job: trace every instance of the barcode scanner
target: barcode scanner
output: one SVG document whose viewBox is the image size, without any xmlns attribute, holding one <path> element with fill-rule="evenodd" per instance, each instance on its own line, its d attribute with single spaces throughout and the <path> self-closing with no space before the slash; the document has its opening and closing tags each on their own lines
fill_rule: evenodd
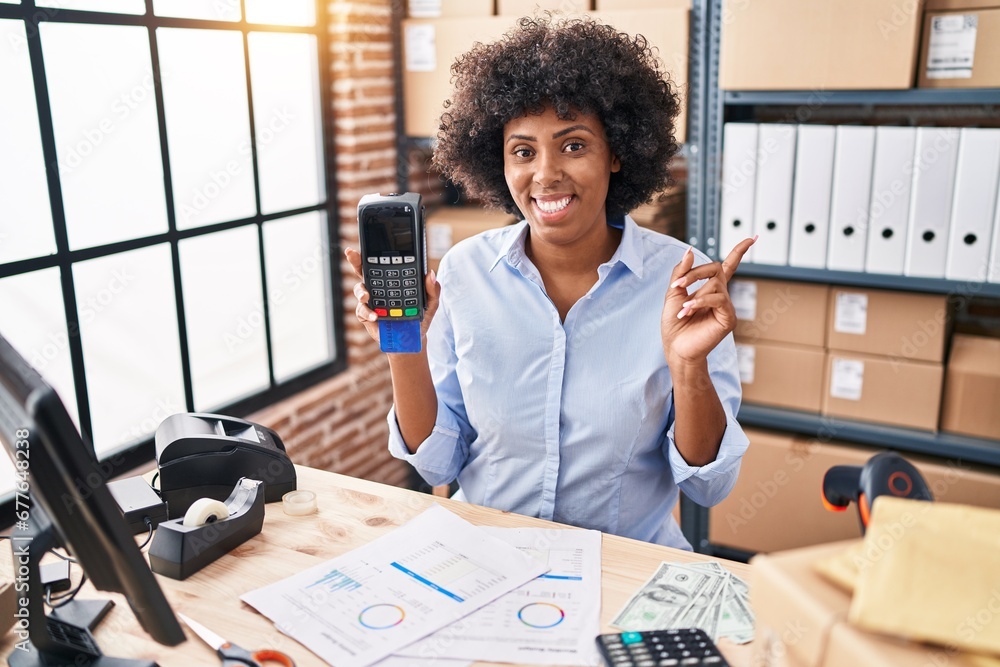
<svg viewBox="0 0 1000 667">
<path fill-rule="evenodd" d="M 825 508 L 830 511 L 846 511 L 852 500 L 857 503 L 863 535 L 869 522 L 872 504 L 875 498 L 881 495 L 887 495 L 918 500 L 933 501 L 933 495 L 923 477 L 916 467 L 894 452 L 882 452 L 872 457 L 862 466 L 841 465 L 830 468 L 824 476 L 821 496 Z"/>
</svg>

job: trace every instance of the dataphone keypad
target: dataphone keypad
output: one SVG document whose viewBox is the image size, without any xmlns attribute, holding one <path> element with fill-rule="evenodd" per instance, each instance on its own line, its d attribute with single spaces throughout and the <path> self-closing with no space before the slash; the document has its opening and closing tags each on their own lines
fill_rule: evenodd
<svg viewBox="0 0 1000 667">
<path fill-rule="evenodd" d="M 367 257 L 367 270 L 365 276 L 365 283 L 369 290 L 370 296 L 369 307 L 380 317 L 414 317 L 419 315 L 417 281 L 418 274 L 415 256 L 396 256 Z"/>
</svg>

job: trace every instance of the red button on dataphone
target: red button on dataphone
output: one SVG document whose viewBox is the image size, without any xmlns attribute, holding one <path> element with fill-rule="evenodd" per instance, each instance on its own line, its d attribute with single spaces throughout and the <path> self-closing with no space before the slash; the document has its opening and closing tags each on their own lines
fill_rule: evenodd
<svg viewBox="0 0 1000 667">
<path fill-rule="evenodd" d="M 388 315 L 388 310 L 384 308 L 377 308 L 376 307 L 375 312 L 379 317 L 384 317 Z"/>
</svg>

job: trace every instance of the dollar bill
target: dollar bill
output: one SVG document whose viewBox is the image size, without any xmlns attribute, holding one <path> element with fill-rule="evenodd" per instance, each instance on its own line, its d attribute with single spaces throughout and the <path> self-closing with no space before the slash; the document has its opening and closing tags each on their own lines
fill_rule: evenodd
<svg viewBox="0 0 1000 667">
<path fill-rule="evenodd" d="M 746 643 L 752 640 L 754 636 L 754 615 L 746 598 L 738 593 L 728 597 L 724 600 L 719 618 L 716 638 L 726 637 L 735 643 L 740 644 Z"/>
<path fill-rule="evenodd" d="M 703 595 L 708 587 L 709 580 L 718 577 L 712 573 L 684 567 L 669 563 L 662 563 L 657 571 L 627 603 L 614 619 L 611 624 L 619 629 L 637 631 L 675 628 L 683 614 L 696 604 L 708 604 Z"/>
</svg>

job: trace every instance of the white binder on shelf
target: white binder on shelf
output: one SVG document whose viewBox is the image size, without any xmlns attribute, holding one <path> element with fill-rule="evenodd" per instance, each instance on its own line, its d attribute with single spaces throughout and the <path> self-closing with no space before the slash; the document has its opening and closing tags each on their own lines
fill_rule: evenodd
<svg viewBox="0 0 1000 667">
<path fill-rule="evenodd" d="M 917 128 L 880 126 L 876 128 L 876 136 L 868 224 L 868 233 L 865 268 L 866 272 L 899 275 L 903 273 L 906 245 L 906 238 Z"/>
<path fill-rule="evenodd" d="M 754 233 L 760 236 L 754 247 L 753 262 L 760 264 L 786 265 L 788 261 L 789 235 L 796 138 L 796 126 L 791 123 L 760 124 L 758 135 L 760 161 L 758 165 L 754 203 Z"/>
<path fill-rule="evenodd" d="M 990 259 L 988 269 L 988 281 L 994 283 L 1000 283 L 1000 193 L 998 193 L 998 197 L 995 208 L 992 237 L 992 247 L 990 253 Z"/>
<path fill-rule="evenodd" d="M 951 214 L 945 277 L 954 280 L 985 282 L 988 276 L 991 237 L 996 214 L 998 183 L 1000 179 L 1000 129 L 963 128 L 960 133 L 954 192 Z"/>
<path fill-rule="evenodd" d="M 832 270 L 863 271 L 865 267 L 867 231 L 875 139 L 875 128 L 868 126 L 837 126 L 836 131 L 827 260 L 827 268 Z"/>
<path fill-rule="evenodd" d="M 904 274 L 908 276 L 935 278 L 944 278 L 947 251 L 948 231 L 951 213 L 960 134 L 958 128 L 924 127 L 917 129 L 914 168 L 907 235 L 907 247 L 904 264 Z"/>
<path fill-rule="evenodd" d="M 754 199 L 758 166 L 758 125 L 754 123 L 726 123 L 723 132 L 723 144 L 719 244 L 719 259 L 725 258 L 736 244 L 754 234 Z M 751 247 L 743 261 L 752 262 L 755 250 Z"/>
<path fill-rule="evenodd" d="M 800 125 L 797 134 L 788 265 L 824 269 L 826 262 L 835 139 L 835 127 L 828 125 Z"/>
</svg>

